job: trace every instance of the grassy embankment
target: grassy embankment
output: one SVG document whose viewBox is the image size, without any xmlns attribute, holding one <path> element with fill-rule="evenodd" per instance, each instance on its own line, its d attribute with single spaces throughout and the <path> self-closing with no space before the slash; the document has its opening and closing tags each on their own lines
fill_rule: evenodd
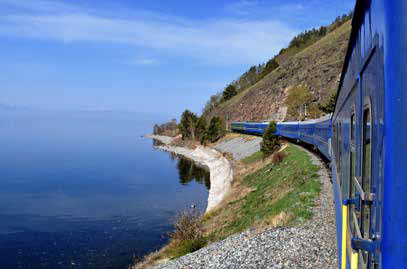
<svg viewBox="0 0 407 269">
<path fill-rule="evenodd" d="M 290 144 L 283 151 L 288 155 L 279 163 L 274 163 L 269 160 L 268 164 L 254 172 L 236 179 L 234 185 L 233 189 L 227 200 L 219 209 L 211 211 L 203 217 L 202 222 L 208 231 L 207 235 L 210 240 L 217 240 L 222 239 L 232 234 L 244 231 L 249 228 L 256 228 L 261 229 L 269 227 L 300 224 L 311 217 L 312 213 L 311 209 L 315 200 L 319 195 L 321 187 L 318 174 L 319 167 L 313 164 L 308 154 L 302 150 Z M 258 152 L 242 160 L 243 163 L 253 164 L 257 162 L 263 162 L 263 158 L 262 153 Z"/>
<path fill-rule="evenodd" d="M 168 245 L 160 251 L 147 257 L 148 262 L 144 265 L 136 268 L 144 268 L 162 261 L 176 258 L 197 250 L 209 243 L 223 239 L 230 235 L 241 232 L 249 228 L 263 229 L 272 227 L 298 225 L 311 217 L 315 199 L 319 196 L 321 187 L 318 174 L 319 167 L 313 164 L 309 155 L 291 143 L 282 152 L 286 157 L 278 163 L 273 162 L 273 158 L 264 160 L 261 152 L 257 152 L 241 161 L 236 165 L 248 172 L 237 173 L 230 193 L 220 206 L 206 214 L 202 218 L 190 220 L 184 227 L 195 227 L 184 240 L 179 238 L 171 239 Z"/>
</svg>

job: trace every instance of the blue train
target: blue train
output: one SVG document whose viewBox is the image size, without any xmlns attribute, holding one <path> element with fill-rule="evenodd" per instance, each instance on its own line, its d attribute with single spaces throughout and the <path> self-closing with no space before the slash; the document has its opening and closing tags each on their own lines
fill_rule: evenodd
<svg viewBox="0 0 407 269">
<path fill-rule="evenodd" d="M 335 199 L 339 262 L 339 268 L 407 268 L 407 109 L 407 0 L 360 0 L 356 3 L 352 24 L 352 30 L 340 81 L 335 111 L 332 115 L 319 119 L 300 122 L 277 122 L 277 135 L 298 140 L 314 146 L 331 162 Z M 232 130 L 261 135 L 268 124 L 260 123 L 233 122 L 231 126 Z"/>
<path fill-rule="evenodd" d="M 314 146 L 317 149 L 329 160 L 331 159 L 331 139 L 332 135 L 331 130 L 331 114 L 318 119 L 296 122 L 278 122 L 275 134 L 279 136 L 301 141 Z M 236 132 L 248 133 L 249 134 L 262 135 L 269 124 L 268 122 L 263 122 L 259 123 L 253 122 L 231 122 L 231 129 Z"/>
</svg>

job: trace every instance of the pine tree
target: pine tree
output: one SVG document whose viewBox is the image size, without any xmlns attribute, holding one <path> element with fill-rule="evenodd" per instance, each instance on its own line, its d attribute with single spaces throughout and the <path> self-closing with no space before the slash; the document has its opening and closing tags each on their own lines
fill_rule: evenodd
<svg viewBox="0 0 407 269">
<path fill-rule="evenodd" d="M 207 123 L 206 118 L 203 114 L 199 119 L 197 123 L 195 134 L 196 135 L 196 139 L 202 141 L 203 136 L 204 137 L 207 130 Z"/>
<path fill-rule="evenodd" d="M 231 84 L 229 85 L 225 88 L 225 89 L 223 93 L 223 99 L 226 101 L 230 99 L 234 96 L 237 95 L 237 91 L 235 86 Z"/>
<path fill-rule="evenodd" d="M 190 139 L 195 140 L 195 136 L 196 128 L 198 120 L 198 116 L 194 113 L 190 112 L 189 110 L 185 110 L 182 115 L 179 127 L 182 135 L 182 139 Z"/>
<path fill-rule="evenodd" d="M 274 133 L 276 132 L 276 124 L 273 120 L 266 129 L 263 135 L 263 139 L 261 143 L 261 150 L 263 153 L 264 157 L 267 157 L 273 154 L 280 146 L 280 142 L 278 138 Z"/>
<path fill-rule="evenodd" d="M 212 142 L 214 142 L 216 141 L 225 134 L 225 125 L 223 120 L 219 117 L 213 117 L 210 122 L 207 133 L 207 139 Z"/>
</svg>

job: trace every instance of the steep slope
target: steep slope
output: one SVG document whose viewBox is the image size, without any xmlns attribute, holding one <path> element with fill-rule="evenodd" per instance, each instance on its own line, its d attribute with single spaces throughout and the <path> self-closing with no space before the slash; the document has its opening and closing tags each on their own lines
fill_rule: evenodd
<svg viewBox="0 0 407 269">
<path fill-rule="evenodd" d="M 316 114 L 320 113 L 317 107 L 317 103 L 325 104 L 332 94 L 336 93 L 348 41 L 351 29 L 351 23 L 348 21 L 340 27 L 331 32 L 314 44 L 302 51 L 292 56 L 288 57 L 281 62 L 279 67 L 254 85 L 235 96 L 226 102 L 220 104 L 207 113 L 206 117 L 220 116 L 227 120 L 228 123 L 235 121 L 245 121 L 294 120 L 298 119 L 298 115 L 287 114 L 287 105 L 286 98 L 291 89 L 295 87 L 301 86 L 306 88 L 310 97 L 307 102 L 309 106 L 317 110 Z"/>
</svg>

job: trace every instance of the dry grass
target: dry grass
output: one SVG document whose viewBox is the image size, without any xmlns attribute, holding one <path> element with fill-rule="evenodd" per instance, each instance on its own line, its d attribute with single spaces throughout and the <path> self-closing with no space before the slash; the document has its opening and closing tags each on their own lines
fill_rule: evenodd
<svg viewBox="0 0 407 269">
<path fill-rule="evenodd" d="M 176 137 L 172 142 L 171 144 L 172 146 L 183 147 L 190 149 L 195 149 L 196 147 L 200 145 L 199 141 L 189 140 L 184 140 L 180 137 Z"/>
<path fill-rule="evenodd" d="M 186 211 L 179 214 L 176 218 L 174 225 L 174 232 L 169 232 L 169 237 L 172 242 L 177 243 L 185 241 L 198 239 L 203 237 L 203 234 L 200 219 L 201 221 L 201 216 L 199 212 L 195 210 L 190 211 Z"/>
<path fill-rule="evenodd" d="M 283 160 L 283 159 L 287 157 L 289 155 L 284 151 L 279 151 L 275 153 L 272 156 L 272 162 L 275 166 L 276 165 L 280 164 Z"/>
<path fill-rule="evenodd" d="M 166 246 L 160 250 L 149 254 L 144 257 L 143 260 L 138 262 L 132 266 L 131 265 L 131 269 L 144 269 L 154 267 L 152 266 L 157 265 L 165 262 L 169 260 L 169 258 L 164 256 L 165 251 L 171 246 L 168 245 Z"/>
<path fill-rule="evenodd" d="M 136 264 L 131 269 L 136 269 L 149 268 L 160 263 L 182 256 L 195 251 L 203 247 L 207 244 L 207 239 L 205 238 L 201 218 L 201 214 L 194 209 L 190 211 L 185 211 L 178 214 L 174 222 L 174 231 L 168 233 L 169 237 L 169 243 L 162 249 L 144 257 L 143 261 Z"/>
</svg>

